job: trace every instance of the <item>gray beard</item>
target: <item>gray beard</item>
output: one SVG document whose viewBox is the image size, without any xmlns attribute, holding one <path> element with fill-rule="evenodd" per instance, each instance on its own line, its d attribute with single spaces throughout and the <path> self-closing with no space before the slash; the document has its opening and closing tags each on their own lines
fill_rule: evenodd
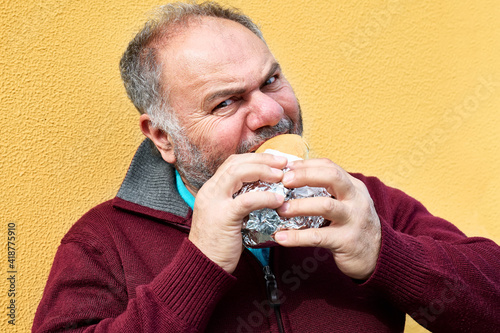
<svg viewBox="0 0 500 333">
<path fill-rule="evenodd" d="M 185 135 L 175 135 L 179 137 L 173 137 L 174 143 L 174 152 L 176 159 L 175 167 L 179 173 L 188 184 L 185 184 L 197 191 L 212 177 L 223 162 L 227 159 L 228 155 L 222 155 L 219 153 L 206 152 L 204 153 L 200 147 L 191 142 Z M 241 142 L 237 148 L 237 154 L 247 153 L 252 147 L 269 139 L 277 135 L 286 133 L 302 135 L 303 128 L 302 125 L 302 118 L 300 117 L 296 125 L 290 118 L 286 117 L 280 120 L 275 126 L 262 128 L 257 131 L 255 137 L 247 141 Z"/>
</svg>

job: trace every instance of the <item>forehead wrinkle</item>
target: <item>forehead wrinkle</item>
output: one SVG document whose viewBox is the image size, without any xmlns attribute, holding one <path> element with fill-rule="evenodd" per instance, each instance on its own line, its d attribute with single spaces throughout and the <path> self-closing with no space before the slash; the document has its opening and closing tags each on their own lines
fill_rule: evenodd
<svg viewBox="0 0 500 333">
<path fill-rule="evenodd" d="M 211 101 L 226 94 L 242 94 L 247 89 L 256 84 L 260 86 L 264 83 L 262 77 L 265 73 L 252 72 L 245 71 L 245 68 L 269 68 L 268 75 L 263 79 L 267 80 L 279 67 L 267 46 L 259 39 L 245 45 L 245 55 L 252 55 L 253 58 L 243 57 L 236 57 L 234 52 L 225 53 L 225 45 L 230 45 L 234 41 L 236 45 L 241 45 L 240 35 L 243 30 L 237 29 L 228 29 L 225 20 L 203 20 L 187 26 L 180 26 L 174 37 L 169 40 L 169 46 L 163 48 L 161 55 L 169 69 L 162 74 L 162 80 L 168 91 L 172 90 L 185 92 L 190 91 L 190 95 L 197 94 L 202 96 L 201 102 Z M 211 30 L 215 33 L 214 38 L 206 39 L 200 44 L 193 44 L 191 38 L 201 30 Z M 212 61 L 214 56 L 215 51 L 217 62 Z M 253 82 L 249 81 L 251 77 Z"/>
</svg>

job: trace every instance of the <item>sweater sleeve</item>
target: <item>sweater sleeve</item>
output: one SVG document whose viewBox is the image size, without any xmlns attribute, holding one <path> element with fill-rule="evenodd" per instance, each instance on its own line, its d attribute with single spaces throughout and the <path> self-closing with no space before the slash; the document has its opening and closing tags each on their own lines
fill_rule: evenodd
<svg viewBox="0 0 500 333">
<path fill-rule="evenodd" d="M 422 204 L 398 190 L 385 186 L 376 179 L 358 176 L 368 187 L 381 221 L 382 233 L 382 244 L 375 272 L 365 285 L 375 288 L 394 304 L 414 318 L 421 325 L 434 332 L 488 332 L 493 327 L 500 327 L 500 247 L 491 240 L 478 237 L 467 237 L 450 223 L 429 213 Z"/>
<path fill-rule="evenodd" d="M 107 262 L 105 253 L 100 249 L 90 247 L 86 244 L 78 242 L 69 242 L 61 244 L 56 255 L 42 300 L 37 311 L 32 332 L 53 332 L 57 331 L 90 332 L 202 332 L 219 298 L 234 284 L 234 278 L 208 259 L 186 238 L 178 251 L 184 255 L 176 255 L 170 264 L 166 267 L 148 284 L 137 287 L 135 298 L 129 300 L 127 293 L 118 273 L 112 271 L 108 267 L 114 267 L 117 263 Z"/>
</svg>

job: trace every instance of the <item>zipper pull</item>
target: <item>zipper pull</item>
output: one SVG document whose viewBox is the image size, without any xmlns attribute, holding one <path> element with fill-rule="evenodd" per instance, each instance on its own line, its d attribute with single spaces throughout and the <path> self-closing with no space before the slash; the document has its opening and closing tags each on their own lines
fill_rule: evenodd
<svg viewBox="0 0 500 333">
<path fill-rule="evenodd" d="M 265 282 L 266 280 L 266 287 L 268 298 L 269 301 L 272 306 L 280 305 L 281 304 L 279 300 L 278 293 L 278 291 L 276 279 L 274 275 L 271 270 L 270 265 L 269 267 L 268 265 L 263 267 Z"/>
</svg>

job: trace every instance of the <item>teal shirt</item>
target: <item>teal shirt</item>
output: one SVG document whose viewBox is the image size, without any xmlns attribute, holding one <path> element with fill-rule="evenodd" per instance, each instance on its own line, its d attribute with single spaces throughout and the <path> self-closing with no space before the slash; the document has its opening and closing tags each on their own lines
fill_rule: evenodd
<svg viewBox="0 0 500 333">
<path fill-rule="evenodd" d="M 195 201 L 195 197 L 191 194 L 184 184 L 177 170 L 175 170 L 176 180 L 176 186 L 179 193 L 181 197 L 188 205 L 191 209 L 193 209 Z"/>
<path fill-rule="evenodd" d="M 176 179 L 176 183 L 177 189 L 181 197 L 188 205 L 192 209 L 194 208 L 195 198 L 189 191 L 184 184 L 181 178 L 179 173 L 175 169 Z M 270 252 L 269 248 L 262 248 L 258 249 L 248 248 L 253 255 L 266 267 L 269 263 L 269 252 Z"/>
</svg>

